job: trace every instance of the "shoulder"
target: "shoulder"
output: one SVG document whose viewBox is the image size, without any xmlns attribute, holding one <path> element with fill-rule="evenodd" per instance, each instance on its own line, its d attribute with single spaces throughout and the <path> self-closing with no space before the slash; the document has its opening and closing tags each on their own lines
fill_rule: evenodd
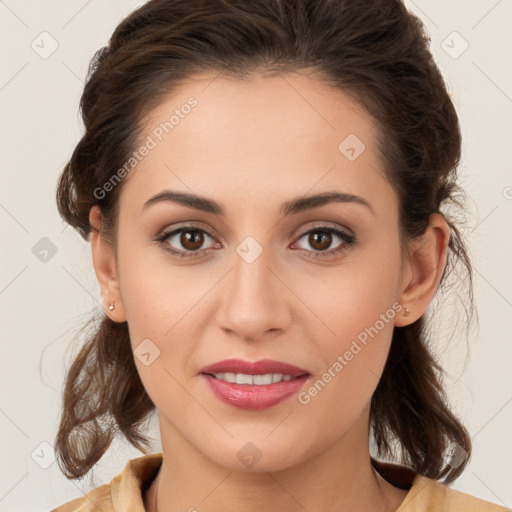
<svg viewBox="0 0 512 512">
<path fill-rule="evenodd" d="M 417 474 L 414 479 L 411 489 L 397 512 L 488 512 L 510 512 L 510 510 L 503 506 L 483 500 L 469 494 L 453 489 L 438 481 Z"/>
<path fill-rule="evenodd" d="M 396 512 L 512 512 L 504 506 L 486 501 L 454 489 L 438 481 L 419 474 L 408 467 L 377 460 L 372 458 L 372 463 L 379 473 L 390 483 L 396 487 L 408 490 L 406 497 Z"/>
<path fill-rule="evenodd" d="M 156 475 L 162 463 L 162 452 L 145 455 L 129 460 L 122 472 L 114 477 L 109 483 L 100 486 L 90 491 L 85 495 L 54 508 L 50 512 L 96 512 L 100 510 L 104 512 L 118 512 L 128 510 L 132 512 L 144 512 L 143 499 L 143 493 Z"/>
<path fill-rule="evenodd" d="M 105 484 L 94 489 L 82 497 L 77 498 L 51 510 L 51 512 L 97 512 L 98 509 L 104 512 L 116 511 L 112 503 L 111 483 Z"/>
</svg>

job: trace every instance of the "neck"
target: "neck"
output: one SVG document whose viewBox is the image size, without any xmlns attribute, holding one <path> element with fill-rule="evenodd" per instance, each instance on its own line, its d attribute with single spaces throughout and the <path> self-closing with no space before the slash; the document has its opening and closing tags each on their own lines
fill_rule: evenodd
<svg viewBox="0 0 512 512">
<path fill-rule="evenodd" d="M 393 512 L 400 506 L 408 491 L 395 488 L 377 473 L 371 463 L 368 447 L 368 436 L 355 440 L 349 431 L 347 435 L 299 465 L 273 471 L 248 472 L 232 470 L 216 464 L 185 442 L 179 442 L 179 436 L 162 436 L 163 463 L 144 499 L 145 509 L 149 512 L 170 512 L 202 510 L 206 512 L 223 512 L 239 510 L 246 512 L 265 510 L 269 512 L 285 510 L 294 511 L 314 510 L 320 512 L 344 511 L 379 512 Z M 161 434 L 175 431 L 160 417 Z"/>
</svg>

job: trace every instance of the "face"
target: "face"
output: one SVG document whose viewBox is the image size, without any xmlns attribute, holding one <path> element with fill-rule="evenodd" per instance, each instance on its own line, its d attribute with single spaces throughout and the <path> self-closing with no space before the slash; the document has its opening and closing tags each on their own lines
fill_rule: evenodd
<svg viewBox="0 0 512 512">
<path fill-rule="evenodd" d="M 146 390 L 159 411 L 163 443 L 191 445 L 200 456 L 231 469 L 247 469 L 239 454 L 244 450 L 262 454 L 257 470 L 277 470 L 295 465 L 342 441 L 362 439 L 367 435 L 369 403 L 383 370 L 400 306 L 398 302 L 403 272 L 399 235 L 397 196 L 383 175 L 383 164 L 376 146 L 377 134 L 374 120 L 343 93 L 328 87 L 307 74 L 288 74 L 281 77 L 260 76 L 246 81 L 202 75 L 186 82 L 146 117 L 141 142 L 150 148 L 130 174 L 120 196 L 116 263 L 120 297 L 116 307 L 117 321 L 127 320 L 134 353 L 136 364 Z M 267 359 L 287 363 L 307 372 L 288 397 L 269 406 L 264 395 L 259 408 L 246 408 L 247 393 L 235 395 L 230 404 L 218 398 L 201 372 L 205 366 L 231 358 L 253 361 Z M 165 191 L 205 198 L 218 206 L 207 211 L 164 198 L 150 200 Z M 343 200 L 306 202 L 311 195 L 338 193 Z"/>
</svg>

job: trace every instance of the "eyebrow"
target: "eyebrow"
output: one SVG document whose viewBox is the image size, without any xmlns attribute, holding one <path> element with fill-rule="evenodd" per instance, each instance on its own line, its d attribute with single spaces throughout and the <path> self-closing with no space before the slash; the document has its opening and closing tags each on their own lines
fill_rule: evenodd
<svg viewBox="0 0 512 512">
<path fill-rule="evenodd" d="M 365 206 L 375 215 L 375 212 L 369 202 L 362 198 L 353 194 L 333 191 L 331 192 L 325 192 L 313 195 L 296 197 L 284 203 L 281 208 L 281 215 L 286 216 L 300 213 L 309 210 L 317 208 L 333 202 L 346 203 L 353 203 Z M 144 211 L 152 205 L 162 202 L 173 202 L 200 211 L 220 216 L 225 216 L 225 209 L 222 205 L 211 199 L 186 192 L 181 192 L 168 190 L 164 190 L 147 200 L 144 204 L 142 210 Z"/>
</svg>

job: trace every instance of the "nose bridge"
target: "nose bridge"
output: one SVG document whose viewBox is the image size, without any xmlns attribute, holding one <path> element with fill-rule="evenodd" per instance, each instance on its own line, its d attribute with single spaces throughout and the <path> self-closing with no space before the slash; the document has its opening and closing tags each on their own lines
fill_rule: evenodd
<svg viewBox="0 0 512 512">
<path fill-rule="evenodd" d="M 271 282 L 273 274 L 270 269 L 272 257 L 269 247 L 264 247 L 250 237 L 249 237 L 237 246 L 234 259 L 233 280 L 234 292 L 241 300 L 245 297 L 253 299 L 259 300 L 269 294 L 272 295 L 272 290 L 273 286 Z"/>
<path fill-rule="evenodd" d="M 266 330 L 283 328 L 288 318 L 286 311 L 286 300 L 283 294 L 285 288 L 272 270 L 273 258 L 270 249 L 265 247 L 253 237 L 249 236 L 236 246 L 233 261 L 233 268 L 229 274 L 228 283 L 224 290 L 220 316 L 220 325 L 224 328 L 235 332 L 244 337 L 250 338 L 261 336 Z"/>
</svg>

